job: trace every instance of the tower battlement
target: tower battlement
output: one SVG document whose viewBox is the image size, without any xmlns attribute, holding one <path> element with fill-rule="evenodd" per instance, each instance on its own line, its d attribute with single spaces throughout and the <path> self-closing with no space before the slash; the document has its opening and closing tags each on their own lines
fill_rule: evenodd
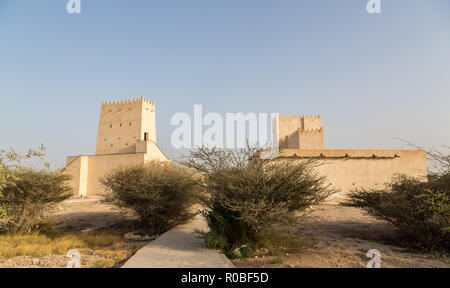
<svg viewBox="0 0 450 288">
<path fill-rule="evenodd" d="M 279 138 L 279 147 L 283 149 L 324 149 L 324 140 L 322 122 L 322 118 L 320 114 L 317 115 L 294 115 L 280 116 L 278 124 Z"/>
<path fill-rule="evenodd" d="M 280 118 L 291 119 L 321 119 L 321 114 L 315 115 L 313 114 L 309 114 L 311 115 L 281 115 Z"/>
<path fill-rule="evenodd" d="M 322 118 L 320 114 L 318 115 L 304 115 L 300 116 L 298 115 L 294 115 L 280 116 L 279 120 L 281 125 L 281 123 L 286 126 L 292 126 L 293 129 L 301 129 L 302 131 L 313 130 L 311 131 L 320 130 L 322 127 Z"/>
<path fill-rule="evenodd" d="M 154 101 L 150 101 L 146 99 L 142 96 L 141 98 L 134 98 L 125 100 L 115 101 L 110 101 L 108 102 L 102 101 L 102 107 L 107 106 L 112 106 L 132 104 L 141 103 L 146 103 L 151 105 L 155 105 L 155 103 Z"/>
</svg>

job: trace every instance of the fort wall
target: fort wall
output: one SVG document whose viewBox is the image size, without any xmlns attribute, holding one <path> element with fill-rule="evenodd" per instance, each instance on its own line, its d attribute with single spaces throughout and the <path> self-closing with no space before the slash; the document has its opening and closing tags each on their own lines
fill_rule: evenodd
<svg viewBox="0 0 450 288">
<path fill-rule="evenodd" d="M 344 198 L 347 193 L 356 189 L 381 189 L 385 187 L 386 183 L 390 182 L 394 176 L 401 175 L 406 175 L 421 179 L 426 179 L 427 172 L 427 165 L 424 151 L 414 150 L 309 150 L 285 149 L 280 152 L 278 160 L 300 161 L 308 159 L 316 159 L 318 162 L 317 170 L 319 174 L 326 177 L 328 183 L 334 188 L 340 190 L 328 200 L 336 200 Z"/>
</svg>

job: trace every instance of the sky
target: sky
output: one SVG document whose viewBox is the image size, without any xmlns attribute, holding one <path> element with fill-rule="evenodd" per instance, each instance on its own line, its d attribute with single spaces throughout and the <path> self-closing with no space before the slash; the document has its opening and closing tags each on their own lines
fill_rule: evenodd
<svg viewBox="0 0 450 288">
<path fill-rule="evenodd" d="M 0 149 L 11 147 L 21 151 L 44 144 L 47 149 L 48 160 L 54 167 L 62 168 L 68 155 L 94 155 L 101 102 L 143 97 L 156 102 L 158 144 L 169 157 L 178 158 L 181 152 L 171 147 L 170 136 L 175 127 L 170 125 L 170 118 L 177 112 L 193 113 L 193 104 L 202 104 L 204 112 L 238 113 L 322 114 L 325 133 L 325 148 L 330 149 L 409 149 L 413 148 L 395 138 L 401 138 L 427 149 L 450 145 L 450 0 L 382 0 L 382 14 L 369 14 L 366 10 L 366 0 L 81 0 L 82 14 L 68 14 L 65 8 L 67 0 L 0 0 Z"/>
</svg>

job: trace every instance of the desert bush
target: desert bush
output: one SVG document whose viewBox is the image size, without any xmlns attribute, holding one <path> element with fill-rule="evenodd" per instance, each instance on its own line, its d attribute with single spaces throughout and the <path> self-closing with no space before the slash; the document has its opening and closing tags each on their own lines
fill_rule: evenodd
<svg viewBox="0 0 450 288">
<path fill-rule="evenodd" d="M 118 169 L 101 179 L 100 181 L 106 189 L 105 201 L 121 208 L 130 209 L 136 212 L 140 219 L 142 227 L 147 233 L 154 234 L 159 234 L 165 231 L 171 227 L 188 219 L 192 216 L 190 209 L 195 199 L 198 185 L 198 181 L 191 172 L 184 168 L 175 166 L 168 162 L 152 161 L 143 165 Z"/>
<path fill-rule="evenodd" d="M 295 225 L 309 207 L 320 203 L 333 192 L 325 183 L 325 178 L 318 175 L 315 171 L 317 163 L 311 160 L 303 161 L 299 160 L 295 162 L 275 160 L 262 160 L 256 154 L 256 149 L 248 148 L 237 151 L 216 149 L 201 148 L 192 152 L 182 163 L 188 167 L 193 168 L 204 175 L 205 192 L 201 199 L 206 208 L 203 214 L 210 230 L 206 235 L 206 242 L 209 247 L 221 249 L 230 257 L 243 257 L 250 255 L 258 234 L 270 230 L 278 225 Z"/>
<path fill-rule="evenodd" d="M 429 177 L 428 181 L 410 178 L 403 176 L 394 178 L 387 188 L 382 190 L 358 190 L 349 194 L 348 199 L 341 204 L 347 206 L 361 208 L 370 215 L 382 220 L 392 223 L 397 229 L 405 244 L 414 248 L 422 250 L 450 250 L 450 173 L 445 173 L 441 175 L 435 174 Z"/>
<path fill-rule="evenodd" d="M 40 171 L 29 168 L 20 167 L 9 171 L 10 179 L 4 183 L 1 197 L 0 198 L 0 206 L 3 207 L 6 217 L 8 230 L 12 232 L 18 232 L 18 231 L 30 233 L 36 228 L 39 223 L 43 221 L 46 214 L 56 204 L 66 199 L 70 198 L 72 194 L 71 189 L 66 183 L 71 177 L 60 172 Z"/>
<path fill-rule="evenodd" d="M 14 179 L 13 171 L 18 170 L 24 169 L 23 161 L 33 159 L 43 160 L 45 156 L 45 147 L 42 145 L 35 149 L 30 148 L 27 153 L 23 155 L 16 152 L 13 148 L 5 149 L 0 149 L 0 199 L 2 196 L 2 191 L 5 186 L 9 184 L 13 183 Z M 0 219 L 7 217 L 6 208 L 0 205 Z M 49 164 L 44 162 L 44 166 L 48 168 Z"/>
</svg>

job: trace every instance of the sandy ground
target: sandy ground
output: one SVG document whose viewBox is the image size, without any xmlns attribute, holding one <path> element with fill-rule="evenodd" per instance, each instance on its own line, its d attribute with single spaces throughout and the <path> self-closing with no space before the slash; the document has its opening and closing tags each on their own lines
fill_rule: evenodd
<svg viewBox="0 0 450 288">
<path fill-rule="evenodd" d="M 365 256 L 369 249 L 378 249 L 381 253 L 381 266 L 386 268 L 393 267 L 445 267 L 450 268 L 450 260 L 447 256 L 418 253 L 396 246 L 394 228 L 390 225 L 363 214 L 358 209 L 329 204 L 315 208 L 302 225 L 297 228 L 295 233 L 301 238 L 304 244 L 302 248 L 285 254 L 272 256 L 263 254 L 250 259 L 232 261 L 238 267 L 314 267 L 333 268 L 337 267 L 358 268 L 366 267 L 367 261 L 371 259 Z"/>
<path fill-rule="evenodd" d="M 82 200 L 78 199 L 72 199 L 62 203 L 55 210 L 50 219 L 56 226 L 57 229 L 64 230 L 76 230 L 85 231 L 103 229 L 116 229 L 124 227 L 131 227 L 135 225 L 137 218 L 133 215 L 119 210 L 110 205 L 102 203 L 100 199 L 91 199 L 87 198 Z"/>
<path fill-rule="evenodd" d="M 270 253 L 261 253 L 255 258 L 240 260 L 233 260 L 233 264 L 239 267 L 365 267 L 369 259 L 366 255 L 367 251 L 374 248 L 381 252 L 381 267 L 450 267 L 450 260 L 447 256 L 418 253 L 395 245 L 395 232 L 393 226 L 377 220 L 361 213 L 358 209 L 329 204 L 317 207 L 294 232 L 301 239 L 302 247 L 298 249 L 279 255 L 270 255 Z M 101 229 L 110 229 L 122 231 L 131 230 L 136 223 L 136 217 L 130 214 L 125 214 L 108 205 L 87 199 L 82 201 L 70 201 L 59 205 L 51 217 L 58 230 L 77 231 L 81 233 Z M 65 267 L 67 260 L 63 255 L 49 255 L 42 257 L 19 256 L 8 259 L 0 259 L 0 267 Z M 82 251 L 82 267 L 94 267 L 98 263 L 106 262 L 110 263 L 118 261 L 104 251 Z M 124 241 L 124 247 L 133 246 L 133 251 L 126 255 L 127 259 L 139 248 L 148 242 L 142 242 Z"/>
</svg>

